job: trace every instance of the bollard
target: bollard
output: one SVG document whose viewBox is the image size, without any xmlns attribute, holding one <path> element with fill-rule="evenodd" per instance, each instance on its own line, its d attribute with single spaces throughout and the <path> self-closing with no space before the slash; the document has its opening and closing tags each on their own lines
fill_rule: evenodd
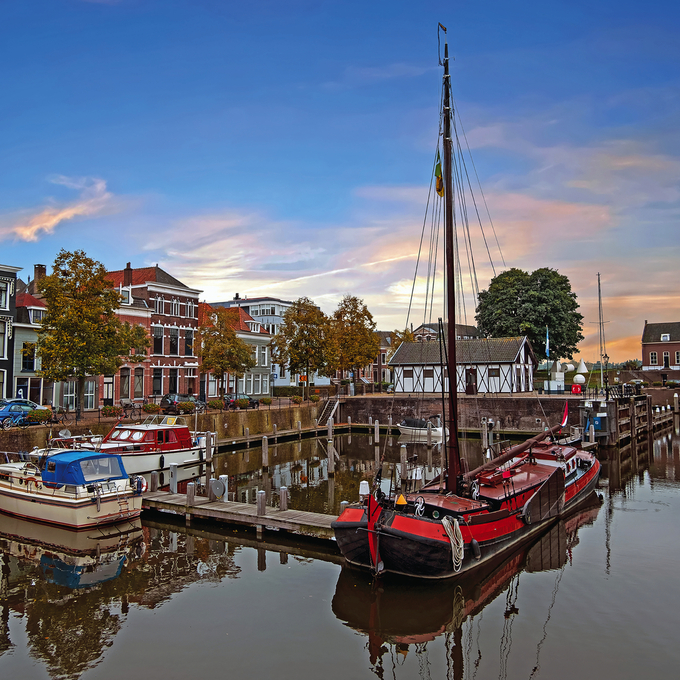
<svg viewBox="0 0 680 680">
<path fill-rule="evenodd" d="M 274 424 L 273 427 L 273 437 L 276 444 L 277 438 L 277 424 Z"/>
<path fill-rule="evenodd" d="M 373 423 L 373 420 L 371 416 L 369 416 L 369 423 L 368 423 L 370 427 Z"/>
<path fill-rule="evenodd" d="M 269 466 L 269 453 L 268 440 L 267 436 L 263 436 L 262 441 L 262 466 L 266 468 Z"/>
<path fill-rule="evenodd" d="M 347 418 L 348 423 L 348 427 L 351 433 L 351 425 L 352 423 L 351 418 L 349 415 Z"/>
<path fill-rule="evenodd" d="M 245 430 L 245 435 L 246 439 L 248 439 L 250 438 L 250 434 L 249 427 L 246 427 Z"/>
<path fill-rule="evenodd" d="M 152 471 L 150 477 L 150 485 L 149 489 L 152 493 L 158 491 L 158 487 L 159 475 L 158 471 Z"/>
<path fill-rule="evenodd" d="M 378 443 L 380 434 L 379 429 L 379 421 L 376 419 L 374 422 L 374 438 L 376 443 Z"/>
<path fill-rule="evenodd" d="M 260 490 L 257 492 L 256 505 L 256 511 L 258 516 L 265 515 L 266 513 L 266 494 L 264 490 Z"/>
<path fill-rule="evenodd" d="M 391 429 L 393 423 L 391 414 L 388 418 L 388 425 Z"/>
<path fill-rule="evenodd" d="M 170 493 L 177 494 L 177 464 L 170 464 L 170 479 L 169 481 Z"/>
<path fill-rule="evenodd" d="M 430 447 L 432 446 L 432 422 L 428 419 L 427 426 L 427 431 L 426 435 L 427 439 L 427 446 Z"/>
<path fill-rule="evenodd" d="M 405 444 L 402 444 L 400 448 L 400 487 L 405 490 L 407 479 L 407 448 Z"/>
<path fill-rule="evenodd" d="M 328 440 L 328 470 L 327 472 L 329 477 L 334 476 L 335 458 L 334 448 L 332 440 Z"/>
<path fill-rule="evenodd" d="M 589 442 L 594 443 L 595 441 L 595 431 L 594 426 L 592 423 L 589 427 Z"/>
<path fill-rule="evenodd" d="M 349 502 L 347 501 L 342 501 L 340 504 L 340 514 L 342 514 L 349 505 Z"/>
<path fill-rule="evenodd" d="M 327 437 L 328 439 L 332 439 L 333 435 L 333 427 L 334 423 L 333 422 L 333 418 L 329 418 L 327 422 Z"/>
<path fill-rule="evenodd" d="M 280 499 L 280 511 L 288 510 L 288 488 L 284 486 L 279 489 Z"/>
<path fill-rule="evenodd" d="M 191 523 L 191 509 L 194 504 L 195 500 L 195 483 L 191 482 L 187 484 L 186 506 L 185 515 L 185 519 L 186 523 Z"/>
</svg>

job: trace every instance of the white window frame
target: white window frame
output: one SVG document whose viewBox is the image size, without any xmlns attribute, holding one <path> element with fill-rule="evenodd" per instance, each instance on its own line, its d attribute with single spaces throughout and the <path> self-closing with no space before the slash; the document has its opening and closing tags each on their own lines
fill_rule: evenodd
<svg viewBox="0 0 680 680">
<path fill-rule="evenodd" d="M 650 365 L 654 366 L 658 365 L 658 355 L 656 351 L 650 351 Z"/>
</svg>

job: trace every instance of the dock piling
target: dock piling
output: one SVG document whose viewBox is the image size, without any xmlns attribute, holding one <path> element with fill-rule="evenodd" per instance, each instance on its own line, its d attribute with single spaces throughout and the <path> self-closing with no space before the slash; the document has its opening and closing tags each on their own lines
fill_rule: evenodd
<svg viewBox="0 0 680 680">
<path fill-rule="evenodd" d="M 280 497 L 280 510 L 283 511 L 288 509 L 288 489 L 286 486 L 282 486 L 279 491 Z"/>
<path fill-rule="evenodd" d="M 333 435 L 333 426 L 334 424 L 333 419 L 332 417 L 328 419 L 327 426 L 327 437 L 328 439 L 332 439 Z"/>
<path fill-rule="evenodd" d="M 268 440 L 267 436 L 262 436 L 262 466 L 266 469 L 269 465 L 269 453 Z"/>
<path fill-rule="evenodd" d="M 333 440 L 329 439 L 327 444 L 328 458 L 328 468 L 327 473 L 329 477 L 334 476 L 335 460 L 335 455 L 334 451 Z"/>
<path fill-rule="evenodd" d="M 152 493 L 158 491 L 159 474 L 158 471 L 152 471 L 150 477 L 150 484 L 149 489 Z"/>
<path fill-rule="evenodd" d="M 407 448 L 405 444 L 402 444 L 400 448 L 400 489 L 405 490 L 407 482 Z"/>
<path fill-rule="evenodd" d="M 172 464 L 168 467 L 170 467 L 170 479 L 169 481 L 170 493 L 176 494 L 178 493 L 177 482 L 177 464 Z"/>
<path fill-rule="evenodd" d="M 195 483 L 191 482 L 187 484 L 187 492 L 186 505 L 185 520 L 188 525 L 191 521 L 191 512 L 190 510 L 193 505 L 195 501 Z"/>
<path fill-rule="evenodd" d="M 349 431 L 351 432 L 351 427 L 352 423 L 351 416 L 348 416 L 347 418 Z"/>
<path fill-rule="evenodd" d="M 266 511 L 266 492 L 263 490 L 259 490 L 257 493 L 256 503 L 257 509 L 257 515 L 261 516 L 265 515 Z"/>
<path fill-rule="evenodd" d="M 380 435 L 379 426 L 379 422 L 377 418 L 374 422 L 374 438 L 376 443 L 378 443 Z"/>
</svg>

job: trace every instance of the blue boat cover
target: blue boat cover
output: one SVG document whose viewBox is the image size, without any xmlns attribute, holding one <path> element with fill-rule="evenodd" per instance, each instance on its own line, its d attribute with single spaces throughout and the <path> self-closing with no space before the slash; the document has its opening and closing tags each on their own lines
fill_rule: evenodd
<svg viewBox="0 0 680 680">
<path fill-rule="evenodd" d="M 60 486 L 64 484 L 73 485 L 83 485 L 115 479 L 125 479 L 129 476 L 126 473 L 120 456 L 115 454 L 106 454 L 77 450 L 59 452 L 49 456 L 42 472 L 42 481 L 50 485 Z"/>
</svg>

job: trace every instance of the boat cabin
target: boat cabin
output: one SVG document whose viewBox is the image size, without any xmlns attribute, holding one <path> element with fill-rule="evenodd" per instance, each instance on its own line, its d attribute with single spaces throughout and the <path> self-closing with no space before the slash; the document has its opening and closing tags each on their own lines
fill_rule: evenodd
<svg viewBox="0 0 680 680">
<path fill-rule="evenodd" d="M 191 432 L 183 419 L 175 416 L 155 416 L 140 424 L 117 424 L 104 438 L 102 442 L 102 450 L 110 450 L 115 447 L 124 450 L 149 451 L 171 451 L 191 448 L 193 444 Z"/>
<path fill-rule="evenodd" d="M 97 454 L 75 450 L 61 452 L 50 456 L 47 460 L 41 474 L 43 484 L 52 488 L 59 488 L 65 485 L 70 486 L 83 486 L 118 479 L 128 479 L 120 456 L 108 454 Z"/>
</svg>

